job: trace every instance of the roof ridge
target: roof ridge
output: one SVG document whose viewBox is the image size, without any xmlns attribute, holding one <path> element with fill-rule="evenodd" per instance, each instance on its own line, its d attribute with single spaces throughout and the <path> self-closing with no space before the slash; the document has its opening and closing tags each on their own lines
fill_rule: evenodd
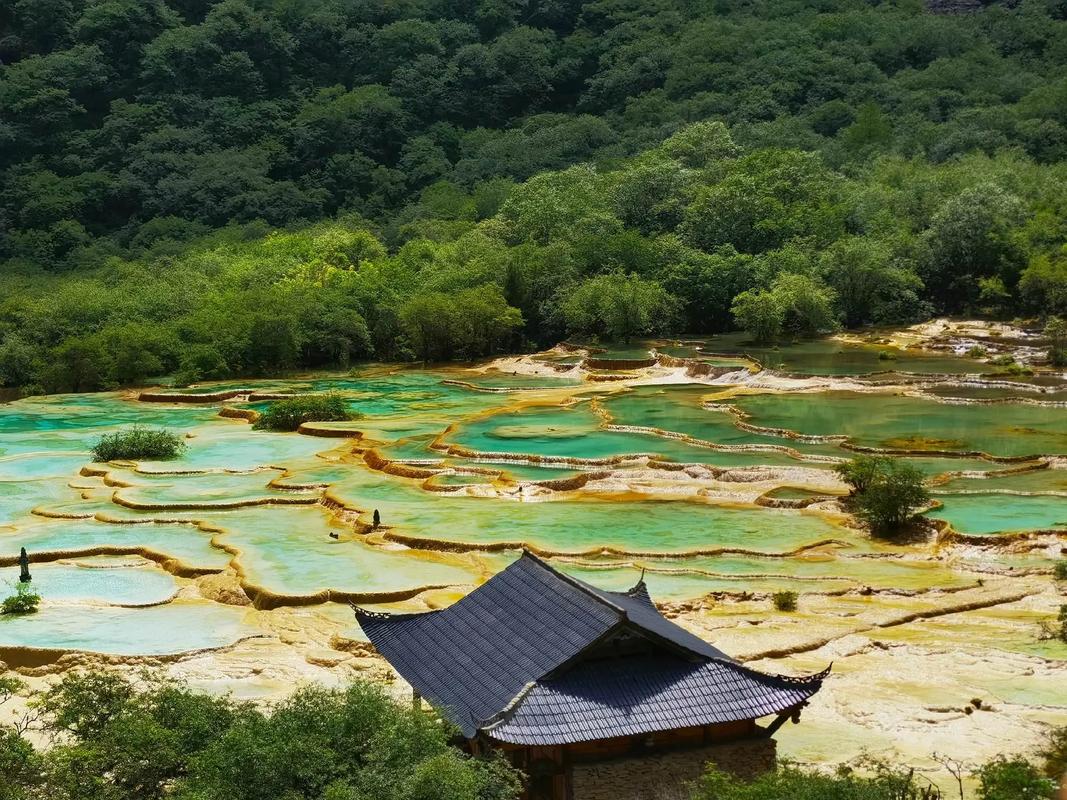
<svg viewBox="0 0 1067 800">
<path fill-rule="evenodd" d="M 475 721 L 477 729 L 486 732 L 509 721 L 533 689 L 537 687 L 540 679 L 526 683 L 512 699 L 499 711 L 482 721 Z"/>
<path fill-rule="evenodd" d="M 627 610 L 602 596 L 601 591 L 587 584 L 580 580 L 555 569 L 550 565 L 530 551 L 524 548 L 522 558 L 527 558 L 565 583 L 577 589 L 607 607 L 613 609 L 622 619 L 629 620 Z"/>
<path fill-rule="evenodd" d="M 643 623 L 630 614 L 626 608 L 611 601 L 606 595 L 614 595 L 632 600 L 644 600 L 648 602 L 651 611 L 667 624 L 698 639 L 700 638 L 686 630 L 673 621 L 666 619 L 654 604 L 642 580 L 632 590 L 621 592 L 613 592 L 601 589 L 558 571 L 531 552 L 525 549 L 522 555 L 564 582 L 574 587 L 616 612 L 619 616 L 619 624 L 624 623 L 634 626 L 645 635 L 673 647 L 681 649 L 703 659 L 718 660 L 696 649 L 690 644 L 683 644 Z M 645 588 L 643 593 L 635 590 Z"/>
</svg>

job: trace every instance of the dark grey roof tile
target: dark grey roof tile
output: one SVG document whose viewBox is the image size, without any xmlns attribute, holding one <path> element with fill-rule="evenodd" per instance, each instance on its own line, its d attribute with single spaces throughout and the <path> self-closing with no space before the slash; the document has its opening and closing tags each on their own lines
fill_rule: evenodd
<svg viewBox="0 0 1067 800">
<path fill-rule="evenodd" d="M 608 592 L 561 574 L 534 556 L 525 555 L 449 608 L 429 613 L 388 615 L 357 610 L 357 616 L 367 636 L 394 668 L 424 697 L 469 737 L 475 734 L 480 723 L 502 714 L 525 688 L 566 664 L 616 626 L 627 624 L 687 655 L 686 669 L 696 668 L 692 661 L 711 660 L 701 685 L 705 704 L 714 695 L 719 708 L 734 702 L 757 710 L 767 704 L 766 690 L 736 677 L 740 668 L 723 652 L 662 617 L 652 602 L 642 581 L 629 592 Z M 559 687 L 572 686 L 552 680 L 533 689 L 535 704 L 520 703 L 530 720 L 553 720 L 558 727 L 565 719 L 569 735 L 585 737 L 589 725 L 599 720 L 603 725 L 619 727 L 618 719 L 640 719 L 654 710 L 627 705 L 635 698 L 658 695 L 679 721 L 700 718 L 708 713 L 698 702 L 691 718 L 684 715 L 696 684 L 684 681 L 673 683 L 654 673 L 635 672 L 627 659 L 599 663 L 594 672 L 608 685 L 625 686 L 625 691 L 592 703 L 577 703 Z M 576 668 L 558 677 L 564 681 L 589 670 Z M 728 682 L 706 683 L 711 675 L 733 676 Z"/>
</svg>

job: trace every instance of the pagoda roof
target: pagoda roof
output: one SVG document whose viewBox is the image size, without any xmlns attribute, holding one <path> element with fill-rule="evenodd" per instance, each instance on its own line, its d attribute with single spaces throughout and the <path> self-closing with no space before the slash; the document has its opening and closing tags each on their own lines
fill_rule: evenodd
<svg viewBox="0 0 1067 800">
<path fill-rule="evenodd" d="M 633 728 L 648 732 L 658 714 L 662 720 L 705 719 L 710 722 L 752 718 L 783 710 L 804 701 L 820 688 L 822 675 L 801 681 L 766 675 L 741 666 L 722 651 L 664 618 L 654 605 L 642 580 L 627 592 L 606 591 L 559 572 L 526 551 L 521 558 L 456 603 L 442 610 L 407 614 L 379 614 L 356 607 L 356 616 L 368 638 L 403 678 L 469 738 L 482 731 L 502 741 L 575 741 L 621 735 Z M 621 632 L 653 643 L 657 658 L 632 657 L 586 662 L 579 657 Z M 609 722 L 605 704 L 623 716 Z"/>
<path fill-rule="evenodd" d="M 622 659 L 609 670 L 597 662 L 582 662 L 561 676 L 532 684 L 500 715 L 481 729 L 495 740 L 522 745 L 554 745 L 759 718 L 804 702 L 814 693 L 825 674 L 799 680 L 763 674 L 734 663 L 717 661 L 692 664 L 670 656 L 654 655 Z"/>
</svg>

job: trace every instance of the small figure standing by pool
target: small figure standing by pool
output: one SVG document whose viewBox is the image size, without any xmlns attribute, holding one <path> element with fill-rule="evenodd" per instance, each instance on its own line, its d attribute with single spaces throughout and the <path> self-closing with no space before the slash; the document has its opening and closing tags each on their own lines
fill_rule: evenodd
<svg viewBox="0 0 1067 800">
<path fill-rule="evenodd" d="M 374 509 L 373 514 L 373 528 L 378 528 L 381 521 L 379 511 L 378 509 Z"/>
<path fill-rule="evenodd" d="M 20 552 L 19 562 L 20 568 L 20 583 L 29 583 L 32 579 L 29 569 L 29 561 L 26 549 L 23 547 Z"/>
</svg>

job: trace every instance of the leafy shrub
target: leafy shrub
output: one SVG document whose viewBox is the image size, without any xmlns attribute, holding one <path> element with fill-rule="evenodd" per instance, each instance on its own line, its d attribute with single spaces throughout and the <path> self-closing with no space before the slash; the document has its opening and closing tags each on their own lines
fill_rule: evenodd
<svg viewBox="0 0 1067 800">
<path fill-rule="evenodd" d="M 882 361 L 892 361 L 897 359 L 897 355 L 894 351 L 888 350 L 881 350 L 878 354 L 878 359 Z"/>
<path fill-rule="evenodd" d="M 1028 761 L 1018 757 L 1010 759 L 1001 756 L 980 768 L 976 773 L 980 783 L 978 794 L 979 800 L 1022 800 L 1027 799 L 1040 800 L 1053 798 L 1056 787 L 1054 781 L 1042 775 L 1038 769 Z"/>
<path fill-rule="evenodd" d="M 1015 363 L 1014 359 L 1011 355 L 1003 354 L 992 358 L 989 362 L 990 364 L 996 366 L 1002 366 L 1006 367 Z"/>
<path fill-rule="evenodd" d="M 153 429 L 137 425 L 114 433 L 104 435 L 91 450 L 94 460 L 101 462 L 116 460 L 166 460 L 181 456 L 186 451 L 186 444 L 180 435 L 165 429 Z"/>
<path fill-rule="evenodd" d="M 773 594 L 771 599 L 776 610 L 786 612 L 791 612 L 797 609 L 798 594 L 794 591 L 781 591 Z"/>
<path fill-rule="evenodd" d="M 187 370 L 183 368 L 175 372 L 172 378 L 172 386 L 175 388 L 187 388 L 192 384 L 202 380 L 202 376 L 196 370 Z"/>
<path fill-rule="evenodd" d="M 985 347 L 978 345 L 969 348 L 966 352 L 966 356 L 970 358 L 979 359 L 985 357 L 988 352 Z"/>
<path fill-rule="evenodd" d="M 30 792 L 40 782 L 40 760 L 32 745 L 12 727 L 0 727 L 0 782 L 0 800 L 26 800 L 39 796 Z"/>
<path fill-rule="evenodd" d="M 377 686 L 356 682 L 345 690 L 301 689 L 267 710 L 227 697 L 210 697 L 171 681 L 149 679 L 142 690 L 114 673 L 71 674 L 40 697 L 41 722 L 48 733 L 59 734 L 60 743 L 36 755 L 25 740 L 8 749 L 0 738 L 0 770 L 9 759 L 20 764 L 39 757 L 42 769 L 0 772 L 0 800 L 8 800 L 3 787 L 14 783 L 11 798 L 52 797 L 118 800 L 258 800 L 269 798 L 300 800 L 428 800 L 514 800 L 519 794 L 519 775 L 500 758 L 470 758 L 449 744 L 451 731 L 426 714 L 415 714 L 394 702 Z"/>
<path fill-rule="evenodd" d="M 834 775 L 807 772 L 788 765 L 773 772 L 768 772 L 748 782 L 721 772 L 712 764 L 696 784 L 692 795 L 692 800 L 807 800 L 938 800 L 942 797 L 938 790 L 915 776 L 913 770 L 897 769 L 876 762 L 870 775 L 860 776 L 843 767 Z"/>
<path fill-rule="evenodd" d="M 30 583 L 20 583 L 16 585 L 15 593 L 4 599 L 0 604 L 0 614 L 28 614 L 37 612 L 41 597 L 32 587 Z"/>
<path fill-rule="evenodd" d="M 1067 644 L 1067 603 L 1060 606 L 1057 618 L 1054 622 L 1041 621 L 1040 626 L 1043 632 L 1042 638 L 1051 639 L 1057 639 Z"/>
<path fill-rule="evenodd" d="M 1063 559 L 1055 564 L 1053 571 L 1054 579 L 1058 581 L 1067 581 L 1067 559 Z"/>
<path fill-rule="evenodd" d="M 336 393 L 299 396 L 274 402 L 264 411 L 254 424 L 254 428 L 278 431 L 296 431 L 304 422 L 321 421 L 344 421 L 360 418 L 358 414 L 349 411 L 343 397 Z"/>
<path fill-rule="evenodd" d="M 1044 759 L 1043 770 L 1046 777 L 1057 778 L 1067 773 L 1067 726 L 1061 726 L 1050 731 L 1045 749 L 1038 754 Z"/>
</svg>

